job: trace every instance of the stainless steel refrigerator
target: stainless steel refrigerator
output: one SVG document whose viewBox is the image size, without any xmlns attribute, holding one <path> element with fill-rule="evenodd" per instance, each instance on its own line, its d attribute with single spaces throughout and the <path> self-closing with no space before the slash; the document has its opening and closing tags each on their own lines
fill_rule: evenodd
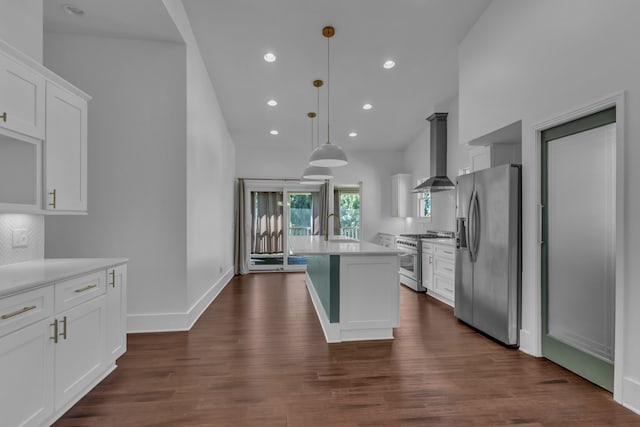
<svg viewBox="0 0 640 427">
<path fill-rule="evenodd" d="M 521 165 L 506 164 L 457 177 L 456 217 L 457 223 L 457 243 L 455 281 L 455 314 L 459 319 L 484 333 L 509 346 L 519 346 L 521 271 Z"/>
</svg>

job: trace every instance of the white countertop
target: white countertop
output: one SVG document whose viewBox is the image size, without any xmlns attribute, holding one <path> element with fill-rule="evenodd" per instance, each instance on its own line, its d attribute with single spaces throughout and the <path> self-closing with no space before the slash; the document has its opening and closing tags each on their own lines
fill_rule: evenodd
<svg viewBox="0 0 640 427">
<path fill-rule="evenodd" d="M 323 236 L 290 236 L 289 239 L 291 255 L 392 255 L 402 253 L 394 248 L 388 248 L 365 241 L 360 241 L 347 238 L 343 236 L 330 236 L 330 241 L 325 241 Z"/>
<path fill-rule="evenodd" d="M 439 244 L 451 246 L 455 246 L 456 242 L 456 238 L 424 238 L 419 240 L 423 241 L 421 242 Z"/>
<path fill-rule="evenodd" d="M 54 282 L 67 279 L 87 273 L 126 263 L 128 260 L 125 258 L 74 258 L 70 259 L 44 259 L 17 263 L 0 266 L 0 297 Z"/>
</svg>

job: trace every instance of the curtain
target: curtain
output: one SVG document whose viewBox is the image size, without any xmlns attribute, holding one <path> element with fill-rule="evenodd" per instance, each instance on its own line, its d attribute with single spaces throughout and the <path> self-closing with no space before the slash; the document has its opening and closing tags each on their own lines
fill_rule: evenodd
<svg viewBox="0 0 640 427">
<path fill-rule="evenodd" d="M 252 195 L 252 211 L 254 215 L 251 232 L 251 253 L 260 254 L 283 253 L 283 192 L 254 192 Z"/>
<path fill-rule="evenodd" d="M 325 235 L 328 226 L 329 204 L 329 182 L 327 181 L 320 187 L 319 196 L 313 195 L 313 235 Z"/>
<path fill-rule="evenodd" d="M 247 244 L 247 231 L 249 227 L 248 223 L 249 218 L 251 217 L 250 212 L 247 212 L 245 204 L 245 183 L 244 179 L 238 179 L 236 206 L 235 231 L 235 251 L 234 256 L 235 274 L 247 274 L 249 271 L 250 255 L 249 248 Z"/>
</svg>

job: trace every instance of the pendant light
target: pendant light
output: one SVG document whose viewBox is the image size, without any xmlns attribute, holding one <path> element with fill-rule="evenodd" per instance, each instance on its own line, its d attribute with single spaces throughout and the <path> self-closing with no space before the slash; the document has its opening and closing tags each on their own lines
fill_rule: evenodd
<svg viewBox="0 0 640 427">
<path fill-rule="evenodd" d="M 333 178 L 331 169 L 327 167 L 310 165 L 303 171 L 303 178 L 307 180 L 327 180 Z M 313 129 L 314 131 L 313 120 L 318 116 L 315 112 L 311 112 L 306 115 L 311 119 L 311 148 L 313 153 L 314 148 Z M 317 90 L 317 111 L 319 111 L 319 91 L 323 84 L 323 80 L 314 80 L 313 85 Z M 316 127 L 317 129 L 317 140 L 319 144 L 319 122 Z"/>
<path fill-rule="evenodd" d="M 325 26 L 322 31 L 323 36 L 327 38 L 327 142 L 315 149 L 312 153 L 309 160 L 310 165 L 328 167 L 336 167 L 348 164 L 348 160 L 346 154 L 342 148 L 330 142 L 330 56 L 330 38 L 334 36 L 335 32 L 334 28 L 330 26 Z"/>
</svg>

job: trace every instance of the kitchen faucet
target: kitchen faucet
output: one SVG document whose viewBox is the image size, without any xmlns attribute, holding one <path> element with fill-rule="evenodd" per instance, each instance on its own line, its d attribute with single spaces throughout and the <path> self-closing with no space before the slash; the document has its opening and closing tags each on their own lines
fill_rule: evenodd
<svg viewBox="0 0 640 427">
<path fill-rule="evenodd" d="M 329 219 L 331 216 L 335 216 L 338 220 L 339 226 L 340 224 L 340 218 L 338 214 L 334 213 L 330 213 L 327 217 L 327 224 L 325 232 L 325 241 L 328 241 L 329 229 Z"/>
</svg>

